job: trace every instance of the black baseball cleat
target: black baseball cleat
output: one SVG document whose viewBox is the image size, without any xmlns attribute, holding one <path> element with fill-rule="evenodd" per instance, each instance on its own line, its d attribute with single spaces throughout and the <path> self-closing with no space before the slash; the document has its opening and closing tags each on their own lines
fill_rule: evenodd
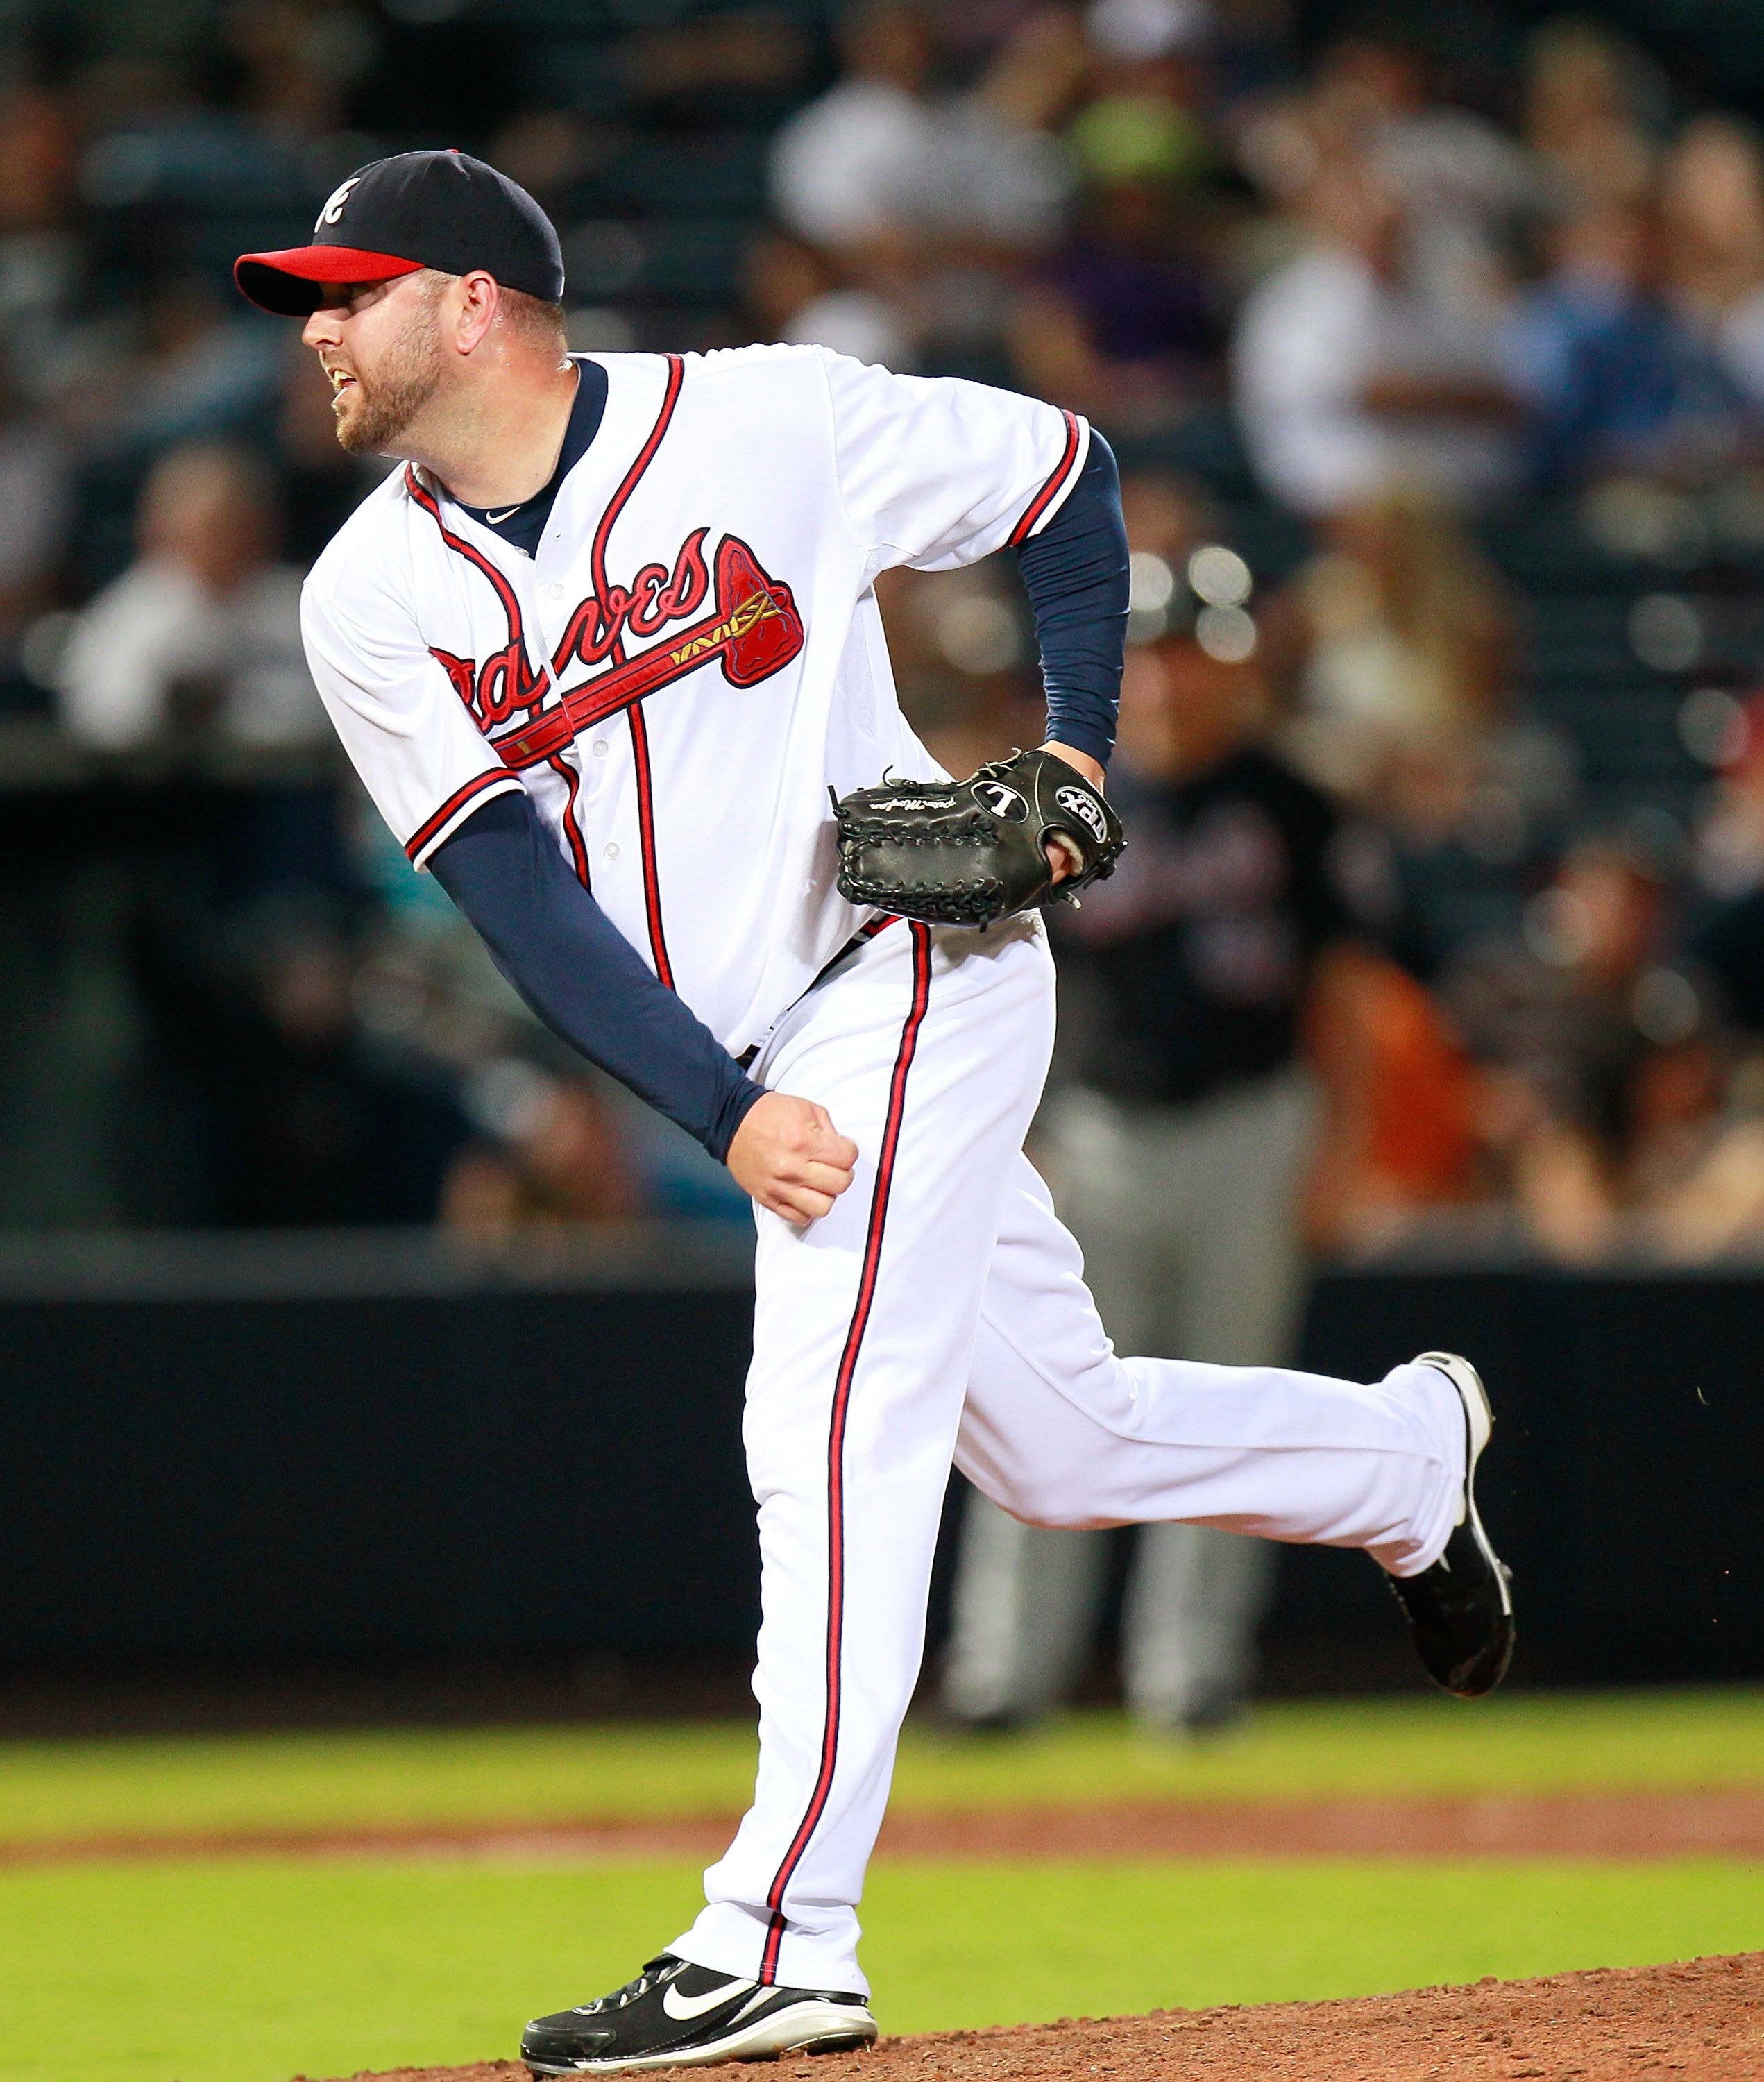
<svg viewBox="0 0 1764 2082">
<path fill-rule="evenodd" d="M 533 2076 L 560 2076 L 770 2059 L 788 2053 L 818 2054 L 857 2049 L 875 2040 L 878 2029 L 863 1997 L 855 1994 L 769 1987 L 704 1968 L 665 1952 L 647 1963 L 636 1979 L 600 2000 L 528 2022 L 523 2034 L 520 2056 Z"/>
<path fill-rule="evenodd" d="M 1429 1677 L 1447 1692 L 1463 1699 L 1483 1696 L 1499 1684 L 1510 1663 L 1515 1635 L 1510 1572 L 1495 1553 L 1480 1519 L 1474 1494 L 1476 1463 L 1490 1436 L 1493 1414 L 1477 1369 L 1459 1355 L 1427 1351 L 1415 1363 L 1433 1366 L 1450 1382 L 1463 1404 L 1466 1430 L 1466 1466 L 1462 1502 L 1455 1528 L 1440 1558 L 1414 1578 L 1387 1578 L 1408 1616 L 1419 1654 Z"/>
</svg>

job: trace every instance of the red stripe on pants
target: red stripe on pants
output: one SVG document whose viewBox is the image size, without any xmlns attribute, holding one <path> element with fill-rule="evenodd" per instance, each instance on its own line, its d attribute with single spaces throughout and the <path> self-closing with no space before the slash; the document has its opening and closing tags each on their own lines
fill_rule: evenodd
<svg viewBox="0 0 1764 2082">
<path fill-rule="evenodd" d="M 758 1980 L 764 1985 L 774 1985 L 786 1920 L 781 1907 L 785 1893 L 826 1807 L 836 1765 L 842 1677 L 842 1642 L 844 1595 L 844 1448 L 853 1382 L 874 1299 L 903 1112 L 907 1081 L 928 1004 L 931 947 L 930 929 L 916 921 L 910 924 L 913 947 L 913 990 L 891 1077 L 857 1294 L 836 1375 L 829 1427 L 827 1488 L 828 1514 L 828 1595 L 826 1655 L 826 1708 L 819 1770 L 806 1810 L 766 1897 L 771 1916 Z"/>
</svg>

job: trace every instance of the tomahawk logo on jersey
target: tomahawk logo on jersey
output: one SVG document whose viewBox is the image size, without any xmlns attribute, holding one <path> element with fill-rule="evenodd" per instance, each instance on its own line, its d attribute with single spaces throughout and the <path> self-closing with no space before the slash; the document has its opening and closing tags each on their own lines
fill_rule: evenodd
<svg viewBox="0 0 1764 2082">
<path fill-rule="evenodd" d="M 895 773 L 928 779 L 937 771 L 899 714 L 872 585 L 878 571 L 896 564 L 947 569 L 1029 538 L 1055 514 L 1081 470 L 1089 436 L 1082 421 L 1045 404 L 965 383 L 899 377 L 815 348 L 756 348 L 695 356 L 608 356 L 606 409 L 593 441 L 565 478 L 533 557 L 519 552 L 415 468 L 399 470 L 358 510 L 313 570 L 304 601 L 307 645 L 320 688 L 349 753 L 387 821 L 419 866 L 490 794 L 524 786 L 603 910 L 732 1052 L 756 1043 L 864 920 L 838 896 L 828 797 Z"/>
<path fill-rule="evenodd" d="M 507 765 L 518 769 L 555 757 L 581 729 L 629 707 L 647 693 L 716 659 L 732 685 L 752 685 L 789 663 L 802 647 L 802 630 L 789 588 L 766 577 L 745 544 L 726 536 L 716 552 L 716 590 L 708 613 L 691 627 L 635 657 L 625 656 L 627 637 L 646 638 L 705 604 L 711 589 L 699 529 L 687 540 L 670 572 L 660 563 L 643 567 L 630 589 L 613 584 L 579 602 L 548 666 L 536 669 L 528 654 L 518 600 L 493 565 L 482 566 L 508 617 L 509 641 L 482 665 L 432 645 L 430 649 Z M 481 554 L 445 529 L 432 495 L 412 474 L 411 494 L 435 511 L 450 546 L 474 561 Z M 576 662 L 592 666 L 611 661 L 608 671 L 565 689 L 561 678 Z M 513 716 L 529 719 L 555 695 L 558 698 L 545 717 L 515 732 L 498 732 Z"/>
</svg>

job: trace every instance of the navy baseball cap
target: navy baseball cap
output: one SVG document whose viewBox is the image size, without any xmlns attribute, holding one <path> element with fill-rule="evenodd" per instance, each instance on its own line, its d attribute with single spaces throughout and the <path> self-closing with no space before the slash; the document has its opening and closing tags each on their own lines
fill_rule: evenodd
<svg viewBox="0 0 1764 2082">
<path fill-rule="evenodd" d="M 565 277 L 558 236 L 547 216 L 528 192 L 490 166 L 455 150 L 406 152 L 368 164 L 340 183 L 320 213 L 310 244 L 297 248 L 242 255 L 234 264 L 234 278 L 243 295 L 261 308 L 284 315 L 307 316 L 319 306 L 319 284 L 370 282 L 429 268 L 456 276 L 482 268 L 504 286 L 554 304 L 562 297 Z"/>
</svg>

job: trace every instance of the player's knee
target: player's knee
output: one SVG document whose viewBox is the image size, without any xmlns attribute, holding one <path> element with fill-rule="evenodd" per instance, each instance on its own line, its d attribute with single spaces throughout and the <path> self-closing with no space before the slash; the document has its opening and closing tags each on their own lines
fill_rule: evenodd
<svg viewBox="0 0 1764 2082">
<path fill-rule="evenodd" d="M 1061 1498 L 1039 1496 L 1025 1507 L 1013 1509 L 1008 1504 L 1004 1507 L 1023 1524 L 1041 1530 L 1093 1530 L 1122 1522 L 1111 1519 L 1098 1519 L 1092 1512 L 1079 1510 Z"/>
<path fill-rule="evenodd" d="M 992 1469 L 976 1486 L 1012 1517 L 1025 1525 L 1044 1529 L 1074 1529 L 1094 1524 L 1095 1519 L 1079 1508 L 1076 1500 L 1083 1493 L 1083 1482 L 1067 1469 L 1057 1474 L 1020 1469 Z"/>
</svg>

